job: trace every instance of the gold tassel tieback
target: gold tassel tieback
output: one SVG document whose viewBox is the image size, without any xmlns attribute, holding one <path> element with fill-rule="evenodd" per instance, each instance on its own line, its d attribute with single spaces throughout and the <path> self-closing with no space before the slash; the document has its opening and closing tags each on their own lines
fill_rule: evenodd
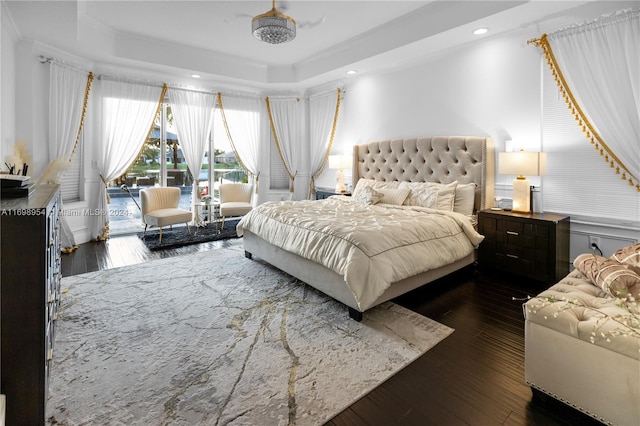
<svg viewBox="0 0 640 426">
<path fill-rule="evenodd" d="M 630 186 L 635 186 L 636 191 L 640 192 L 640 182 L 623 164 L 606 144 L 595 130 L 578 104 L 568 86 L 562 72 L 557 64 L 553 51 L 549 43 L 547 34 L 543 34 L 540 38 L 527 40 L 527 44 L 532 44 L 541 48 L 551 72 L 560 94 L 564 100 L 570 112 L 587 138 L 599 154 L 608 163 L 610 168 L 615 168 L 615 174 L 620 175 L 622 169 L 622 180 L 627 181 Z"/>
</svg>

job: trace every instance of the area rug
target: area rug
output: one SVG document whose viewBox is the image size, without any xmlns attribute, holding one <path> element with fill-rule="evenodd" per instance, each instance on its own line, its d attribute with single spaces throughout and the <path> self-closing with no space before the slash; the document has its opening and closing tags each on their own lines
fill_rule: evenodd
<svg viewBox="0 0 640 426">
<path fill-rule="evenodd" d="M 190 227 L 190 234 L 187 230 L 186 226 L 177 226 L 172 229 L 163 229 L 162 236 L 162 240 L 159 239 L 159 230 L 152 230 L 145 233 L 141 232 L 136 234 L 151 251 L 156 250 L 174 248 L 194 244 L 238 237 L 236 231 L 236 226 L 240 219 L 233 219 L 231 220 L 226 220 L 223 228 L 220 222 L 216 223 L 210 223 L 203 226 L 194 227 Z"/>
<path fill-rule="evenodd" d="M 317 425 L 324 423 L 449 335 L 454 330 L 390 302 L 367 311 L 361 323 L 350 319 L 346 307 L 258 259 L 250 260 L 244 257 L 242 246 L 238 244 L 229 247 L 63 278 L 61 306 L 56 326 L 47 411 L 48 425 Z"/>
</svg>

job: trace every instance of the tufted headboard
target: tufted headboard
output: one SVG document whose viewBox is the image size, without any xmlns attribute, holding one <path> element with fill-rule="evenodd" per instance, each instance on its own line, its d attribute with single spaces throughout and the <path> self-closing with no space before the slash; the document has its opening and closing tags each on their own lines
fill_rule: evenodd
<svg viewBox="0 0 640 426">
<path fill-rule="evenodd" d="M 457 180 L 461 184 L 473 182 L 477 185 L 475 206 L 477 210 L 493 207 L 495 186 L 494 167 L 495 157 L 492 138 L 483 137 L 462 136 L 438 136 L 385 140 L 354 146 L 353 185 L 354 189 L 360 177 L 384 181 L 432 182 L 449 183 Z"/>
</svg>

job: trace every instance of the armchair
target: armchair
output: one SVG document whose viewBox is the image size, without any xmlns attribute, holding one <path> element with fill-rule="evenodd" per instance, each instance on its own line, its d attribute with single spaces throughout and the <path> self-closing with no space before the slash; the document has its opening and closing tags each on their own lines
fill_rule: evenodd
<svg viewBox="0 0 640 426">
<path fill-rule="evenodd" d="M 220 215 L 222 218 L 222 227 L 224 227 L 224 221 L 227 216 L 243 216 L 252 210 L 252 197 L 253 187 L 251 184 L 237 183 L 228 183 L 219 185 Z"/>
<path fill-rule="evenodd" d="M 156 226 L 160 228 L 159 241 L 162 241 L 162 227 L 180 223 L 186 223 L 188 232 L 190 235 L 189 222 L 192 218 L 192 212 L 178 207 L 181 193 L 180 188 L 176 187 L 153 187 L 140 190 L 140 195 L 142 220 L 145 225 L 144 233 L 148 226 Z"/>
</svg>

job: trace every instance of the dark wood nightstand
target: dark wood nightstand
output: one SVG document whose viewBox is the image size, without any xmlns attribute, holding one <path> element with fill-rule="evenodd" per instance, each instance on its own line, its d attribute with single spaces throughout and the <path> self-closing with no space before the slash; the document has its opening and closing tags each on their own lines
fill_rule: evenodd
<svg viewBox="0 0 640 426">
<path fill-rule="evenodd" d="M 330 189 L 322 188 L 324 189 L 316 188 L 316 200 L 324 199 L 329 197 L 333 195 L 340 195 L 351 196 L 351 192 L 336 192 L 335 189 Z"/>
<path fill-rule="evenodd" d="M 478 213 L 478 232 L 486 237 L 479 247 L 478 260 L 480 268 L 499 270 L 546 283 L 555 283 L 569 273 L 569 240 L 570 220 L 569 216 L 551 213 L 517 213 L 509 211 L 484 210 Z"/>
</svg>

